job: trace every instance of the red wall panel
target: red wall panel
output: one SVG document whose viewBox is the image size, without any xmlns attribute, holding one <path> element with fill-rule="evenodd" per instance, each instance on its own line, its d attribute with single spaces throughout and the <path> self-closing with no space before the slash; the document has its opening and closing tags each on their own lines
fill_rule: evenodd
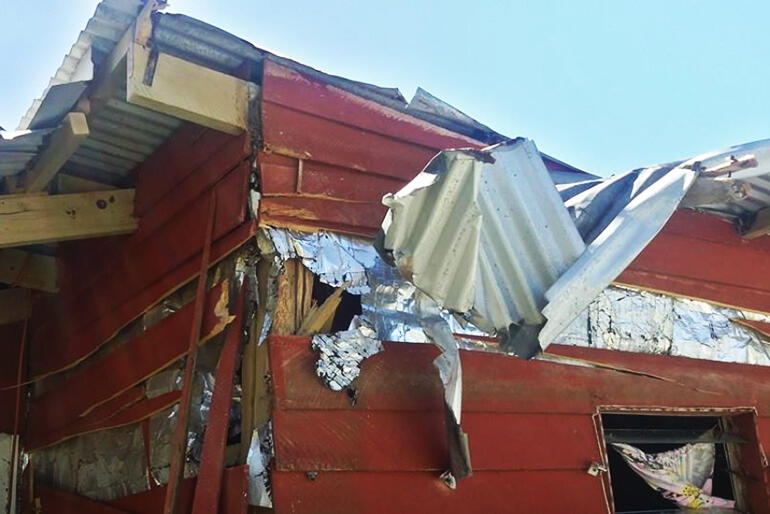
<svg viewBox="0 0 770 514">
<path fill-rule="evenodd" d="M 721 304 L 759 311 L 770 312 L 770 236 L 746 241 L 738 235 L 732 224 L 718 217 L 687 210 L 681 210 L 676 212 L 663 229 L 620 276 L 616 282 L 702 299 Z"/>
<path fill-rule="evenodd" d="M 442 149 L 458 147 L 483 147 L 482 143 L 331 86 L 310 79 L 293 70 L 265 61 L 262 92 L 262 135 L 264 152 L 259 154 L 263 199 L 260 205 L 260 220 L 261 224 L 308 229 L 325 228 L 342 232 L 371 236 L 376 232 L 386 211 L 381 204 L 381 198 L 386 193 L 397 191 L 422 170 L 432 157 Z"/>
<path fill-rule="evenodd" d="M 631 407 L 652 409 L 757 408 L 761 443 L 768 444 L 766 427 L 770 408 L 770 370 L 763 367 L 553 345 L 549 352 L 618 368 L 622 371 L 537 361 L 527 361 L 490 354 L 463 351 L 463 429 L 468 433 L 474 475 L 459 483 L 456 491 L 449 490 L 438 477 L 449 466 L 443 421 L 443 391 L 432 361 L 438 353 L 432 345 L 386 343 L 384 351 L 366 360 L 355 386 L 358 396 L 354 406 L 347 395 L 328 390 L 315 375 L 315 356 L 307 338 L 271 336 L 268 340 L 273 383 L 273 421 L 275 444 L 274 500 L 277 512 L 333 512 L 337 513 L 426 511 L 432 512 L 605 512 L 607 507 L 602 479 L 585 473 L 590 462 L 602 460 L 593 418 L 599 408 Z M 764 486 L 751 488 L 752 501 L 768 501 Z"/>
<path fill-rule="evenodd" d="M 212 130 L 187 125 L 135 171 L 137 186 L 136 211 L 141 217 L 138 231 L 129 236 L 93 241 L 74 242 L 64 245 L 61 254 L 64 279 L 60 293 L 46 311 L 39 314 L 43 321 L 35 325 L 32 337 L 30 369 L 33 376 L 39 376 L 65 368 L 89 356 L 120 329 L 169 292 L 195 276 L 206 223 L 208 197 L 213 187 L 218 197 L 215 224 L 214 260 L 221 258 L 246 240 L 254 230 L 246 218 L 250 149 L 250 137 L 225 135 Z"/>
</svg>

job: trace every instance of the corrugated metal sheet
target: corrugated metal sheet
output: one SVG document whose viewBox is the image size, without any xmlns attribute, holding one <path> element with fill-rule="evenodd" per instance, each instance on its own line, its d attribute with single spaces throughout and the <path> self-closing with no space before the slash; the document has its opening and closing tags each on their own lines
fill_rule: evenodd
<svg viewBox="0 0 770 514">
<path fill-rule="evenodd" d="M 15 175 L 17 173 L 23 170 L 35 157 L 46 141 L 46 137 L 53 131 L 49 129 L 40 129 L 42 130 L 11 132 L 0 131 L 0 177 Z"/>
<path fill-rule="evenodd" d="M 130 171 L 147 158 L 175 132 L 183 124 L 180 120 L 157 112 L 126 103 L 125 82 L 119 86 L 105 103 L 90 116 L 89 123 L 90 134 L 62 168 L 61 173 L 69 174 L 113 185 L 125 185 Z"/>
<path fill-rule="evenodd" d="M 585 246 L 551 181 L 535 146 L 530 140 L 520 139 L 477 152 L 445 151 L 435 158 L 422 173 L 397 194 L 386 197 L 383 202 L 391 209 L 382 227 L 385 233 L 384 247 L 391 252 L 401 274 L 447 309 L 461 313 L 468 313 L 478 327 L 489 332 L 505 332 L 511 324 L 538 324 L 544 320 L 539 310 L 546 304 L 545 293 L 583 251 Z"/>
<path fill-rule="evenodd" d="M 72 82 L 92 79 L 94 65 L 98 65 L 110 52 L 125 31 L 131 24 L 147 0 L 102 0 L 97 6 L 94 14 L 80 33 L 76 41 L 53 76 L 40 98 L 35 100 L 19 123 L 19 129 L 26 129 L 34 118 L 38 109 L 52 86 Z"/>
</svg>

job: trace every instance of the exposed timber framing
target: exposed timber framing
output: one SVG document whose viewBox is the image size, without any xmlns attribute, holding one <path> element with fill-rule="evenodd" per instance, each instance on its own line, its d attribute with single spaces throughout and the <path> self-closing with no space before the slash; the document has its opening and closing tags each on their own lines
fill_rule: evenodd
<svg viewBox="0 0 770 514">
<path fill-rule="evenodd" d="M 31 299 L 29 290 L 22 288 L 12 288 L 8 289 L 0 290 L 0 325 L 14 323 L 25 320 L 29 317 L 31 308 Z"/>
<path fill-rule="evenodd" d="M 133 216 L 134 189 L 124 189 L 102 192 L 92 192 L 52 196 L 37 194 L 0 196 L 0 248 L 121 234 L 133 232 L 137 227 L 137 221 Z"/>
<path fill-rule="evenodd" d="M 37 254 L 17 249 L 5 249 L 0 251 L 0 283 L 19 286 L 51 293 L 55 293 L 59 291 L 58 278 L 58 266 L 56 258 L 52 256 Z"/>
<path fill-rule="evenodd" d="M 744 239 L 753 239 L 765 235 L 770 234 L 770 208 L 767 207 L 757 212 L 756 216 L 753 223 L 743 235 Z"/>
<path fill-rule="evenodd" d="M 51 136 L 49 143 L 30 168 L 23 173 L 20 180 L 17 184 L 17 188 L 26 193 L 43 191 L 61 168 L 78 148 L 82 142 L 89 134 L 89 129 L 85 114 L 78 112 L 71 112 L 64 117 L 60 125 Z"/>
<path fill-rule="evenodd" d="M 127 102 L 228 133 L 237 134 L 247 130 L 250 90 L 254 86 L 243 80 L 167 54 L 153 51 L 137 43 L 132 43 L 129 47 L 127 63 Z"/>
</svg>

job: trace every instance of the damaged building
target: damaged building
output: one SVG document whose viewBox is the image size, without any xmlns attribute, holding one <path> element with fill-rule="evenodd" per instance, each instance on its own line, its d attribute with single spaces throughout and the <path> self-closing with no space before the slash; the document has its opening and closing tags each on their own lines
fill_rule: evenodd
<svg viewBox="0 0 770 514">
<path fill-rule="evenodd" d="M 503 136 L 422 89 L 408 102 L 399 91 L 333 76 L 265 51 L 223 30 L 183 15 L 164 13 L 159 0 L 102 0 L 39 100 L 35 100 L 15 132 L 0 132 L 0 339 L 5 355 L 0 371 L 0 494 L 5 513 L 204 513 L 547 512 L 614 513 L 686 509 L 770 513 L 770 475 L 764 444 L 770 444 L 770 143 L 762 141 L 601 178 L 540 152 L 532 140 Z"/>
</svg>

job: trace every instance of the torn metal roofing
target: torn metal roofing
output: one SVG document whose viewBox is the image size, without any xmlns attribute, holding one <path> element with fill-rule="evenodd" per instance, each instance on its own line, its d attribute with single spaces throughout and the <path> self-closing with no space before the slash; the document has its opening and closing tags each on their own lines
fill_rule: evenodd
<svg viewBox="0 0 770 514">
<path fill-rule="evenodd" d="M 386 196 L 382 202 L 390 208 L 383 225 L 385 250 L 390 251 L 400 272 L 418 288 L 437 300 L 444 307 L 463 314 L 480 329 L 498 334 L 509 351 L 527 357 L 551 343 L 646 247 L 680 205 L 739 219 L 754 216 L 757 210 L 770 206 L 759 183 L 770 179 L 770 139 L 704 154 L 682 162 L 659 165 L 604 179 L 559 186 L 561 201 L 552 185 L 532 180 L 522 180 L 522 176 L 537 176 L 537 154 L 529 151 L 528 160 L 500 160 L 494 146 L 479 152 L 465 152 L 461 161 L 456 151 L 443 152 L 409 185 L 394 196 Z M 476 180 L 466 170 L 485 169 Z M 493 180 L 487 170 L 497 171 Z M 487 187 L 491 193 L 477 193 Z"/>
<path fill-rule="evenodd" d="M 540 312 L 545 304 L 545 293 L 584 250 L 584 244 L 554 186 L 534 144 L 530 140 L 518 139 L 477 152 L 457 150 L 442 152 L 407 186 L 398 193 L 384 198 L 383 203 L 391 209 L 383 224 L 385 249 L 389 250 L 401 273 L 443 307 L 455 312 L 466 313 L 476 326 L 488 332 L 500 332 L 517 323 L 538 324 L 544 321 Z"/>
</svg>

